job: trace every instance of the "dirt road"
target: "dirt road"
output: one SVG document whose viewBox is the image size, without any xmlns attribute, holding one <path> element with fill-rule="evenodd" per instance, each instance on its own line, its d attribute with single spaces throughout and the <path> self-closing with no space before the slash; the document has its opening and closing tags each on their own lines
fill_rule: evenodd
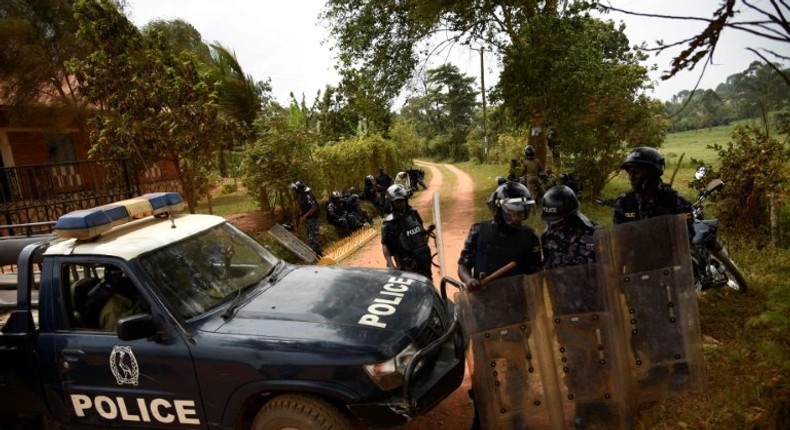
<svg viewBox="0 0 790 430">
<path fill-rule="evenodd" d="M 435 191 L 440 191 L 446 174 L 455 175 L 454 188 L 451 192 L 453 197 L 446 207 L 441 207 L 441 223 L 446 267 L 445 274 L 457 279 L 457 260 L 469 229 L 473 221 L 474 206 L 473 199 L 474 183 L 469 176 L 452 165 L 418 162 L 419 166 L 430 171 L 431 179 L 427 190 L 419 191 L 409 204 L 417 209 L 426 222 L 432 218 L 431 211 L 432 197 Z M 448 398 L 428 414 L 419 418 L 403 428 L 410 430 L 461 430 L 470 428 L 473 416 L 472 403 L 467 394 L 471 384 L 467 374 L 462 385 Z M 376 237 L 352 256 L 339 263 L 345 266 L 373 267 L 380 268 L 386 267 L 380 243 L 380 237 Z M 437 285 L 441 278 L 438 269 L 434 268 L 434 279 Z M 450 294 L 455 290 L 450 287 Z"/>
</svg>

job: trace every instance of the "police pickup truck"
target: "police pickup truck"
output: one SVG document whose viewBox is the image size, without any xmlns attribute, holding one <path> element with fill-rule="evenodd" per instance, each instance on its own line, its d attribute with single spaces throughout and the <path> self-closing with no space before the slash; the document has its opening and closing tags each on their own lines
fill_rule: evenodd
<svg viewBox="0 0 790 430">
<path fill-rule="evenodd" d="M 179 193 L 153 193 L 92 209 L 72 212 L 57 219 L 53 235 L 13 238 L 0 241 L 1 264 L 18 268 L 14 290 L 2 290 L 2 331 L 0 335 L 0 412 L 3 423 L 39 416 L 46 427 L 73 428 L 94 427 L 208 429 L 341 429 L 400 426 L 437 405 L 461 384 L 464 371 L 463 341 L 453 302 L 421 276 L 403 272 L 333 266 L 297 266 L 286 263 L 219 216 L 176 213 L 184 206 Z"/>
</svg>

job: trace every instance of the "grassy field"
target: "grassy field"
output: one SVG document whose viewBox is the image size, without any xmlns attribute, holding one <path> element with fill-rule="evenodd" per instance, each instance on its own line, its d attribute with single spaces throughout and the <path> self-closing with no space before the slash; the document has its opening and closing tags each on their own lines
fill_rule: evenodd
<svg viewBox="0 0 790 430">
<path fill-rule="evenodd" d="M 790 250 L 786 244 L 778 249 L 758 248 L 753 243 L 732 241 L 723 230 L 722 238 L 749 283 L 749 293 L 742 295 L 726 289 L 706 292 L 699 299 L 699 305 L 707 384 L 704 394 L 675 397 L 640 410 L 635 429 L 790 429 L 790 330 L 787 316 L 790 312 Z M 667 171 L 671 174 L 681 156 L 685 154 L 673 186 L 692 201 L 696 193 L 686 187 L 697 166 L 690 164 L 691 157 L 717 165 L 717 154 L 706 147 L 713 143 L 727 143 L 732 127 L 718 127 L 711 130 L 692 131 L 669 135 L 661 151 L 667 158 Z M 486 198 L 495 187 L 495 177 L 507 173 L 506 165 L 480 165 L 459 162 L 458 167 L 472 175 L 475 182 L 476 220 L 491 217 L 485 205 Z M 243 191 L 217 197 L 213 200 L 214 214 L 224 214 L 255 210 L 255 203 Z M 582 211 L 603 226 L 611 225 L 612 211 L 610 207 L 582 201 Z M 616 196 L 630 187 L 622 174 L 606 185 L 604 196 Z M 533 213 L 527 222 L 540 233 L 543 229 L 538 213 Z M 440 191 L 443 200 L 448 198 L 449 182 Z M 709 206 L 708 215 L 715 215 L 715 204 Z M 200 210 L 207 210 L 204 203 Z"/>
</svg>

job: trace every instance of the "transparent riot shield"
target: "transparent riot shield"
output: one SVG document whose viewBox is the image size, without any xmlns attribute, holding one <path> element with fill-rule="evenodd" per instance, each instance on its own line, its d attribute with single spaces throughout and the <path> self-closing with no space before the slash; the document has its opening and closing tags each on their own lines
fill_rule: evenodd
<svg viewBox="0 0 790 430">
<path fill-rule="evenodd" d="M 471 372 L 476 407 L 484 429 L 509 430 L 552 428 L 562 428 L 562 416 L 550 404 L 555 404 L 559 386 L 551 367 L 551 350 L 547 348 L 549 344 L 541 295 L 529 287 L 526 276 L 519 275 L 500 279 L 492 282 L 482 290 L 472 293 L 462 292 L 457 296 L 469 345 L 468 361 Z"/>
<path fill-rule="evenodd" d="M 608 299 L 617 316 L 623 342 L 629 346 L 627 365 L 628 375 L 636 391 L 635 401 L 643 402 L 660 400 L 678 391 L 700 391 L 704 389 L 703 363 L 698 311 L 692 271 L 687 225 L 683 215 L 672 215 L 625 223 L 595 233 L 601 283 L 610 286 Z"/>
<path fill-rule="evenodd" d="M 613 315 L 608 306 L 605 285 L 598 282 L 597 266 L 592 264 L 547 270 L 539 276 L 531 277 L 532 282 L 544 282 L 551 341 L 553 352 L 553 370 L 561 383 L 559 401 L 555 407 L 559 408 L 566 428 L 582 427 L 587 428 L 629 428 L 631 413 L 628 393 L 629 385 L 624 375 L 625 350 L 618 338 Z"/>
</svg>

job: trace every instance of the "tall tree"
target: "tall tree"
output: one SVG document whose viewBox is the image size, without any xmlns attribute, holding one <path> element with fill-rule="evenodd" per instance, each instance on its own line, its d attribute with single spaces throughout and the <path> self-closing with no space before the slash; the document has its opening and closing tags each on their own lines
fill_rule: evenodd
<svg viewBox="0 0 790 430">
<path fill-rule="evenodd" d="M 530 26 L 524 29 L 521 36 L 526 43 L 509 48 L 505 55 L 504 66 L 496 92 L 503 99 L 503 106 L 522 125 L 540 125 L 556 137 L 563 161 L 569 163 L 566 167 L 576 172 L 593 196 L 597 195 L 618 167 L 628 146 L 659 145 L 663 138 L 666 126 L 661 104 L 653 101 L 643 94 L 649 80 L 646 69 L 639 64 L 644 55 L 631 49 L 622 27 L 616 28 L 611 21 L 606 22 L 569 10 L 564 15 L 547 13 L 533 19 Z"/>
<path fill-rule="evenodd" d="M 217 148 L 225 139 L 235 139 L 240 130 L 237 123 L 221 112 L 218 100 L 218 85 L 194 53 L 184 50 L 176 54 L 169 47 L 166 39 L 159 31 L 152 31 L 144 37 L 110 0 L 81 0 L 74 7 L 80 27 L 78 36 L 96 49 L 82 61 L 75 59 L 68 64 L 79 81 L 81 94 L 97 107 L 93 121 L 94 146 L 92 152 L 112 155 L 139 156 L 145 164 L 169 159 L 175 167 L 190 211 L 195 211 L 198 198 L 207 191 L 209 173 L 215 161 Z"/>
<path fill-rule="evenodd" d="M 412 75 L 421 58 L 431 50 L 432 37 L 442 35 L 451 35 L 443 43 L 483 43 L 501 49 L 513 44 L 521 44 L 520 32 L 535 16 L 548 11 L 555 11 L 561 1 L 551 0 L 545 2 L 494 0 L 463 0 L 449 2 L 445 0 L 414 0 L 399 2 L 385 2 L 374 0 L 329 0 L 321 16 L 328 25 L 332 36 L 336 39 L 342 68 L 354 68 L 372 76 L 386 76 L 381 87 L 383 97 L 394 99 Z"/>
<path fill-rule="evenodd" d="M 382 95 L 387 91 L 382 85 L 381 76 L 370 76 L 353 69 L 345 69 L 340 72 L 342 79 L 337 87 L 327 86 L 323 94 L 317 99 L 314 109 L 318 112 L 318 116 L 321 126 L 321 133 L 325 142 L 335 142 L 350 136 L 385 132 L 389 127 L 392 121 L 390 113 L 391 101 Z"/>
<path fill-rule="evenodd" d="M 462 74 L 456 65 L 445 64 L 440 67 L 428 70 L 425 79 L 425 94 L 409 99 L 401 112 L 404 117 L 410 119 L 416 123 L 416 129 L 420 131 L 422 136 L 429 141 L 429 155 L 449 158 L 455 160 L 464 160 L 468 158 L 468 152 L 465 146 L 467 135 L 473 124 L 475 108 L 477 107 L 476 96 L 477 92 L 474 87 L 474 78 Z"/>
</svg>

